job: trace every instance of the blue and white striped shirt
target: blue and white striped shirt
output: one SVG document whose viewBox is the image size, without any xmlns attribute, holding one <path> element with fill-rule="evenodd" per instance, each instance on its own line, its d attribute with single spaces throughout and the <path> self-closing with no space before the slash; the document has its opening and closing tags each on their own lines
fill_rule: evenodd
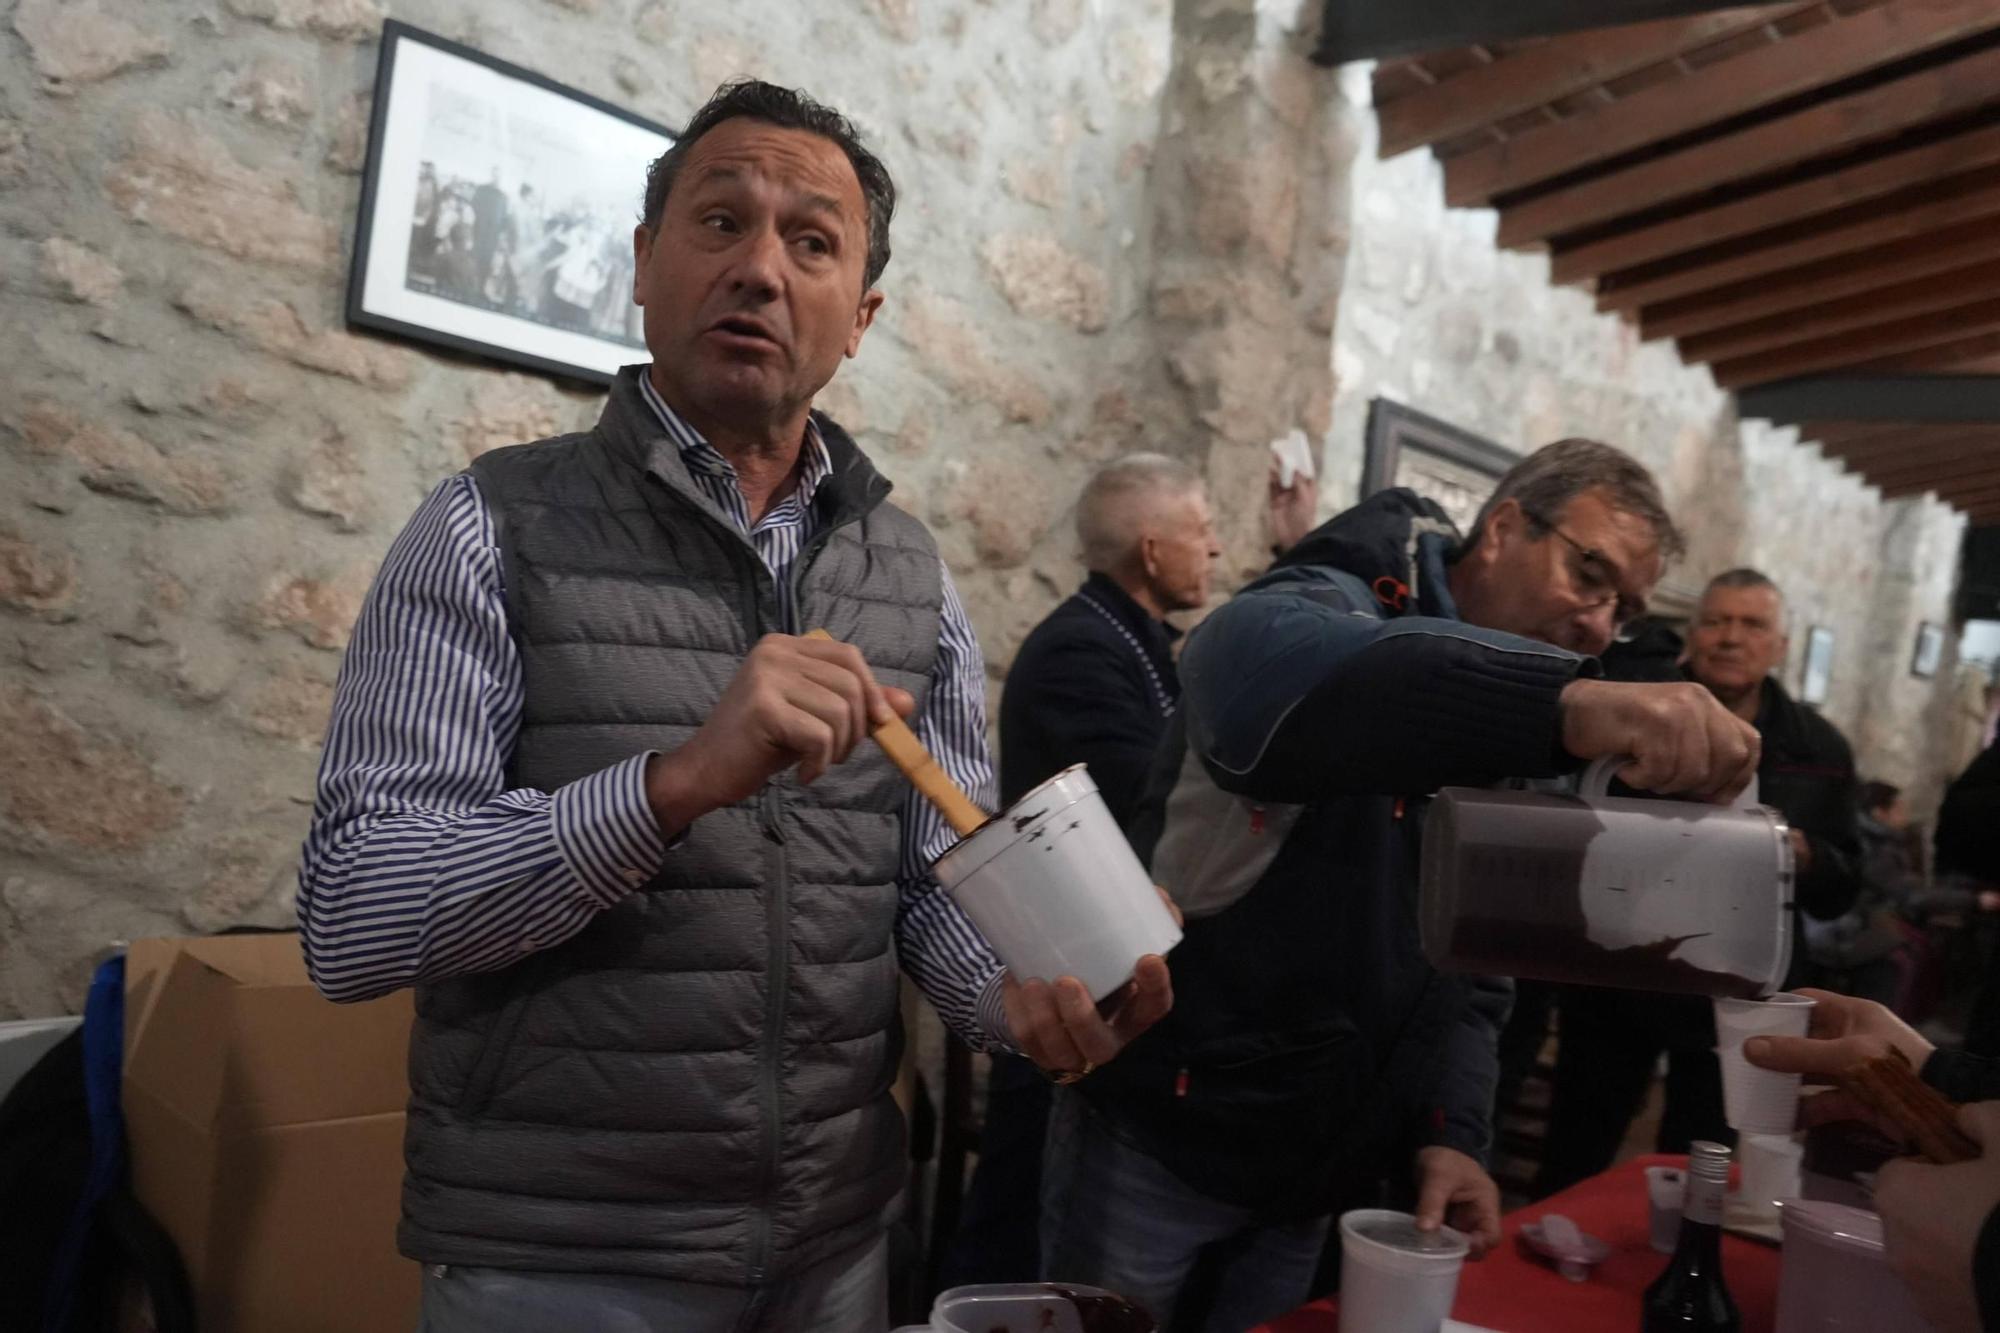
<svg viewBox="0 0 2000 1333">
<path fill-rule="evenodd" d="M 363 606 L 340 672 L 301 874 L 298 907 L 309 971 L 322 992 L 337 1000 L 360 1000 L 420 981 L 495 969 L 562 942 L 652 877 L 671 855 L 644 793 L 645 752 L 551 792 L 505 788 L 506 764 L 518 734 L 523 704 L 521 666 L 507 623 L 501 564 L 492 519 L 470 474 L 460 473 L 438 486 L 395 540 Z M 1001 965 L 977 930 L 928 874 L 929 864 L 955 840 L 943 817 L 913 790 L 904 805 L 897 942 L 903 965 L 954 1031 L 979 1048 L 1009 1044 L 1001 1001 Z M 788 570 L 816 525 L 812 498 L 832 465 L 817 427 L 809 424 L 797 488 L 752 526 L 733 466 L 662 402 L 642 375 L 642 389 L 699 485 L 745 532 L 776 579 L 786 625 L 795 630 Z M 947 570 L 939 653 L 917 734 L 948 772 L 983 806 L 994 803 L 994 776 L 987 747 L 983 658 Z"/>
</svg>

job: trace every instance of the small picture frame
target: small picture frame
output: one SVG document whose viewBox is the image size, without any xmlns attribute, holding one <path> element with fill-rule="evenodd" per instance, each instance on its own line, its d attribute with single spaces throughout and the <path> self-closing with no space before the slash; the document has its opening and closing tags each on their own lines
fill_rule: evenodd
<svg viewBox="0 0 2000 1333">
<path fill-rule="evenodd" d="M 632 294 L 633 241 L 649 164 L 675 142 L 673 132 L 622 108 L 393 19 L 385 22 L 347 300 L 348 323 L 576 380 L 608 385 L 619 366 L 649 360 Z"/>
<path fill-rule="evenodd" d="M 1371 402 L 1367 424 L 1364 472 L 1359 493 L 1362 499 L 1388 487 L 1405 486 L 1438 503 L 1464 535 L 1469 535 L 1478 512 L 1506 472 L 1520 459 L 1520 455 L 1500 444 L 1392 400 L 1378 397 Z"/>
<path fill-rule="evenodd" d="M 1829 694 L 1836 636 L 1831 628 L 1823 626 L 1812 626 L 1808 631 L 1801 678 L 1800 699 L 1807 704 L 1818 705 L 1824 703 Z"/>
<path fill-rule="evenodd" d="M 1935 677 L 1941 665 L 1945 646 L 1945 636 L 1943 628 L 1935 622 L 1923 621 L 1918 628 L 1910 668 L 1911 674 L 1917 677 L 1927 679 Z"/>
</svg>

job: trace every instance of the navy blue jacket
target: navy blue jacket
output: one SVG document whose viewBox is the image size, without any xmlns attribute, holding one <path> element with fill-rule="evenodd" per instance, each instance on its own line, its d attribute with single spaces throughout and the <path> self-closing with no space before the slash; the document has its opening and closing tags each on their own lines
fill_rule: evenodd
<svg viewBox="0 0 2000 1333">
<path fill-rule="evenodd" d="M 1009 804 L 1071 764 L 1086 763 L 1114 819 L 1125 826 L 1139 801 L 1155 753 L 1181 693 L 1170 645 L 1179 633 L 1153 617 L 1107 575 L 1093 572 L 1078 592 L 1059 606 L 1027 636 L 1008 671 L 1000 709 L 1000 783 L 1003 804 Z"/>
<path fill-rule="evenodd" d="M 1081 1087 L 1122 1135 L 1207 1195 L 1276 1216 L 1313 1216 L 1365 1179 L 1408 1165 L 1388 1157 L 1431 1142 L 1483 1157 L 1490 1143 L 1496 1038 L 1511 999 L 1510 981 L 1440 975 L 1424 959 L 1417 934 L 1417 859 L 1424 797 L 1440 786 L 1558 775 L 1574 766 L 1559 750 L 1558 694 L 1593 662 L 1556 647 L 1463 624 L 1445 582 L 1446 560 L 1461 541 L 1440 509 L 1406 490 L 1390 490 L 1329 521 L 1190 634 L 1181 662 L 1183 701 L 1133 829 L 1135 843 L 1188 916 L 1185 939 L 1171 959 L 1177 1001 L 1171 1014 Z"/>
</svg>

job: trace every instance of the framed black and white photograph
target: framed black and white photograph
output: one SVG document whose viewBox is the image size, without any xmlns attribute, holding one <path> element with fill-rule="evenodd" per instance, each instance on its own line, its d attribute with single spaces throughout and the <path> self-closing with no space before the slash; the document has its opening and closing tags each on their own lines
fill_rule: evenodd
<svg viewBox="0 0 2000 1333">
<path fill-rule="evenodd" d="M 1813 626 L 1808 631 L 1801 677 L 1800 698 L 1805 703 L 1816 705 L 1824 703 L 1829 693 L 1835 643 L 1833 629 L 1822 626 Z"/>
<path fill-rule="evenodd" d="M 1941 665 L 1945 643 L 1944 629 L 1935 622 L 1923 621 L 1918 628 L 1910 669 L 1912 674 L 1921 678 L 1933 678 Z"/>
<path fill-rule="evenodd" d="M 526 70 L 402 23 L 385 23 L 348 299 L 349 323 L 572 378 L 607 384 L 619 366 L 646 359 L 639 309 L 632 304 L 633 242 L 648 164 L 674 142 L 668 128 Z"/>
<path fill-rule="evenodd" d="M 1362 499 L 1388 487 L 1405 486 L 1438 503 L 1463 533 L 1468 533 L 1477 513 L 1501 477 L 1520 457 L 1500 444 L 1391 400 L 1378 397 L 1371 402 L 1367 426 L 1364 472 L 1360 492 Z"/>
</svg>

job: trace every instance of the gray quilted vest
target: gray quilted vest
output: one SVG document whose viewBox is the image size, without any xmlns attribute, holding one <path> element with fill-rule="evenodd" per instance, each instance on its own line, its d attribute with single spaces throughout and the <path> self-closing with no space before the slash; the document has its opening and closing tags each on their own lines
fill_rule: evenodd
<svg viewBox="0 0 2000 1333">
<path fill-rule="evenodd" d="M 787 773 L 754 799 L 701 817 L 657 876 L 568 941 L 501 970 L 417 987 L 401 1250 L 421 1262 L 646 1276 L 742 1286 L 785 1275 L 871 1237 L 903 1177 L 903 1122 L 888 1092 L 901 1048 L 894 932 L 902 781 L 875 746 L 868 744 L 808 788 Z M 499 533 L 509 617 L 525 675 L 525 707 L 509 785 L 551 790 L 647 749 L 672 751 L 698 728 L 759 636 L 819 626 L 861 648 L 878 679 L 924 698 L 937 654 L 942 594 L 938 551 L 922 525 L 884 500 L 890 487 L 840 429 L 820 419 L 834 469 L 817 493 L 818 527 L 793 567 L 801 625 L 781 626 L 773 580 L 754 549 L 691 479 L 627 368 L 593 431 L 487 453 L 471 467 Z"/>
</svg>

